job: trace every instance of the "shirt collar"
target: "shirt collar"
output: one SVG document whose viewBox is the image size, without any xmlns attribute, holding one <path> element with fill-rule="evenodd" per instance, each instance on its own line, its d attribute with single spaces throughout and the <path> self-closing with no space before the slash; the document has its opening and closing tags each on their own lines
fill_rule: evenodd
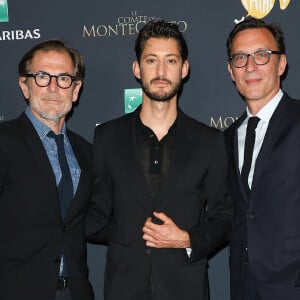
<svg viewBox="0 0 300 300">
<path fill-rule="evenodd" d="M 25 110 L 25 113 L 33 125 L 37 132 L 40 138 L 43 139 L 51 130 L 51 128 L 46 125 L 35 116 L 31 111 L 29 107 L 28 106 Z M 65 142 L 66 140 L 66 125 L 64 122 L 61 132 L 64 136 Z"/>
<path fill-rule="evenodd" d="M 149 136 L 150 133 L 154 134 L 151 128 L 150 128 L 143 124 L 141 120 L 140 115 L 137 115 L 136 122 L 136 129 L 139 135 L 142 135 L 146 137 Z M 178 122 L 178 118 L 181 113 L 182 112 L 178 111 L 177 116 L 174 122 L 169 129 L 167 134 L 165 135 L 167 136 L 171 135 L 173 136 L 175 135 L 176 127 Z"/>
<path fill-rule="evenodd" d="M 283 95 L 283 91 L 280 89 L 273 99 L 272 99 L 263 107 L 262 107 L 256 115 L 258 117 L 262 120 L 266 122 L 269 122 L 273 114 L 281 99 Z M 253 116 L 250 112 L 247 106 L 247 119 Z"/>
</svg>

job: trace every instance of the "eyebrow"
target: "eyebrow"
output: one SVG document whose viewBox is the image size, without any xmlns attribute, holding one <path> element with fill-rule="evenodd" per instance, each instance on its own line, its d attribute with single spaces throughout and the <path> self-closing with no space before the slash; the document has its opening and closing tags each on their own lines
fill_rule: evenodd
<svg viewBox="0 0 300 300">
<path fill-rule="evenodd" d="M 239 50 L 235 52 L 232 53 L 234 54 L 242 54 L 253 53 L 259 51 L 271 50 L 268 48 L 270 47 L 261 47 L 259 48 L 258 48 L 252 52 L 247 52 L 240 50 Z"/>
<path fill-rule="evenodd" d="M 162 56 L 169 57 L 175 57 L 180 58 L 180 56 L 181 55 L 177 54 L 170 53 Z M 154 56 L 155 57 L 160 56 L 160 54 L 152 53 L 148 53 L 150 54 L 146 54 L 144 57 L 146 58 L 150 56 Z"/>
</svg>

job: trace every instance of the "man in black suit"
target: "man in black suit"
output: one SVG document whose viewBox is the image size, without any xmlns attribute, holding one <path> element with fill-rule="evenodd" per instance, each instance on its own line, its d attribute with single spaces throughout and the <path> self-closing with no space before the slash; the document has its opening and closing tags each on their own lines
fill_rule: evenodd
<svg viewBox="0 0 300 300">
<path fill-rule="evenodd" d="M 246 112 L 225 132 L 232 163 L 230 178 L 230 187 L 235 209 L 234 223 L 230 248 L 231 300 L 300 300 L 300 187 L 299 183 L 300 171 L 300 101 L 291 99 L 281 88 L 281 77 L 285 72 L 287 64 L 284 41 L 282 33 L 278 27 L 253 18 L 248 18 L 242 22 L 236 25 L 230 34 L 227 41 L 228 60 L 228 69 L 238 91 L 244 98 L 247 105 Z"/>
<path fill-rule="evenodd" d="M 143 91 L 142 104 L 135 112 L 96 127 L 94 142 L 94 169 L 95 175 L 94 194 L 92 199 L 93 211 L 101 213 L 103 230 L 89 237 L 95 241 L 103 240 L 108 243 L 105 279 L 105 300 L 141 300 L 145 299 L 166 300 L 203 300 L 208 298 L 207 283 L 207 257 L 227 241 L 231 227 L 231 202 L 227 194 L 227 158 L 223 136 L 220 132 L 189 117 L 181 111 L 178 105 L 178 95 L 183 79 L 188 75 L 189 69 L 186 43 L 176 24 L 160 21 L 152 21 L 143 27 L 138 35 L 135 48 L 137 59 L 133 64 L 133 73 L 141 83 Z"/>
<path fill-rule="evenodd" d="M 4 300 L 94 300 L 92 288 L 87 278 L 85 231 L 85 218 L 92 189 L 92 177 L 91 144 L 70 130 L 66 128 L 65 119 L 78 97 L 84 74 L 84 65 L 80 53 L 58 40 L 49 40 L 36 45 L 24 55 L 19 64 L 19 85 L 29 105 L 17 119 L 1 123 L 0 128 L 0 298 Z M 62 138 L 61 148 L 56 142 L 58 137 Z M 64 153 L 61 157 L 59 148 Z M 62 168 L 62 160 L 66 164 Z"/>
</svg>

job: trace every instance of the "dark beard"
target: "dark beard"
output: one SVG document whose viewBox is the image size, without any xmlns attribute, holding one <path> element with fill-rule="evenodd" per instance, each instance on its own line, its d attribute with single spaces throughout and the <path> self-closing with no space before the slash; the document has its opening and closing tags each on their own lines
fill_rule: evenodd
<svg viewBox="0 0 300 300">
<path fill-rule="evenodd" d="M 171 100 L 179 91 L 181 87 L 181 82 L 177 83 L 174 86 L 173 84 L 173 88 L 171 91 L 163 93 L 157 92 L 151 92 L 148 85 L 143 84 L 143 82 L 141 82 L 143 91 L 151 100 L 161 102 L 165 102 Z M 151 81 L 158 80 L 156 79 L 155 79 Z M 169 80 L 168 82 L 171 84 L 171 83 Z"/>
</svg>

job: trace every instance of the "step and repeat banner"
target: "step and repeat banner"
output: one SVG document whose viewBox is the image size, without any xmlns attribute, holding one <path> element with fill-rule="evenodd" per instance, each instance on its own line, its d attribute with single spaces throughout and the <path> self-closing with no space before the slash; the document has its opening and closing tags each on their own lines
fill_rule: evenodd
<svg viewBox="0 0 300 300">
<path fill-rule="evenodd" d="M 81 52 L 85 60 L 86 72 L 83 91 L 68 123 L 70 128 L 92 141 L 94 129 L 96 125 L 131 111 L 138 105 L 141 98 L 140 86 L 133 76 L 131 66 L 135 58 L 134 43 L 140 28 L 150 20 L 159 18 L 177 23 L 186 38 L 189 48 L 189 58 L 191 69 L 189 79 L 185 84 L 179 101 L 182 109 L 191 116 L 209 125 L 223 130 L 235 121 L 245 108 L 245 104 L 237 92 L 227 72 L 226 42 L 227 36 L 234 24 L 249 15 L 279 24 L 285 35 L 289 67 L 287 76 L 283 83 L 283 87 L 292 97 L 300 98 L 299 76 L 300 72 L 300 40 L 299 29 L 300 1 L 296 0 L 183 0 L 154 0 L 150 1 L 136 0 L 127 1 L 119 0 L 89 0 L 85 1 L 69 0 L 53 0 L 48 2 L 35 0 L 0 0 L 0 122 L 17 117 L 26 105 L 18 86 L 18 78 L 17 65 L 22 55 L 35 44 L 44 40 L 54 38 L 62 39 Z M 210 291 L 212 300 L 229 300 L 229 290 L 228 249 L 224 248 L 209 260 Z M 90 279 L 93 285 L 97 300 L 103 300 L 103 281 L 106 247 L 88 244 L 88 259 L 90 271 Z"/>
</svg>

